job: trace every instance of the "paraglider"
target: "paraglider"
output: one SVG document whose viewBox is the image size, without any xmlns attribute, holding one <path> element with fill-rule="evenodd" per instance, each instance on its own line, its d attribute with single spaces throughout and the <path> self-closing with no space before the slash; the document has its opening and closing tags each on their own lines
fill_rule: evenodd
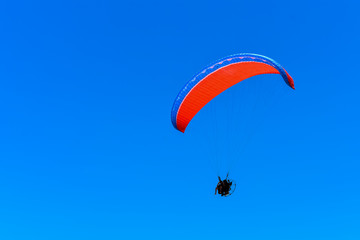
<svg viewBox="0 0 360 240">
<path fill-rule="evenodd" d="M 273 60 L 267 57 L 261 55 L 246 53 L 229 56 L 221 59 L 210 65 L 201 71 L 185 84 L 185 86 L 181 89 L 174 102 L 171 113 L 171 120 L 174 128 L 183 133 L 184 133 L 188 125 L 197 113 L 206 105 L 217 96 L 226 90 L 237 84 L 242 84 L 241 82 L 254 76 L 265 74 L 279 74 L 290 88 L 295 89 L 293 80 L 283 67 Z M 226 179 L 221 181 L 219 176 L 219 182 L 216 191 L 222 196 L 228 196 L 231 188 L 231 182 Z"/>
<path fill-rule="evenodd" d="M 228 179 L 228 174 L 224 180 L 221 180 L 220 176 L 218 176 L 219 181 L 215 189 L 215 196 L 218 192 L 219 195 L 227 197 L 228 196 L 229 196 L 235 191 L 236 185 L 233 180 Z"/>
</svg>

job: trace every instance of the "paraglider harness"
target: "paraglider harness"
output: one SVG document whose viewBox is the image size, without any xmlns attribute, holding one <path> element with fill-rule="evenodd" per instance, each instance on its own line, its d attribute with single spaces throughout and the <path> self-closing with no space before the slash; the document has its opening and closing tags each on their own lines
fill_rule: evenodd
<svg viewBox="0 0 360 240">
<path fill-rule="evenodd" d="M 218 175 L 218 177 L 219 181 L 216 187 L 215 192 L 215 196 L 218 192 L 219 195 L 227 197 L 228 196 L 229 196 L 235 191 L 236 185 L 232 180 L 228 179 L 228 173 L 226 177 L 223 181 Z"/>
</svg>

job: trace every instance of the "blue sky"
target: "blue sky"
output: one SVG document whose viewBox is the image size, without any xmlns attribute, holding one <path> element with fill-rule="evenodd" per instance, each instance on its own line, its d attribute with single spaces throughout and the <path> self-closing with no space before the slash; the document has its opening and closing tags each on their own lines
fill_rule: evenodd
<svg viewBox="0 0 360 240">
<path fill-rule="evenodd" d="M 0 239 L 172 239 L 291 239 L 360 239 L 360 205 L 359 120 L 359 32 L 358 1 L 340 1 L 127 1 L 1 1 L 0 6 L 0 80 Z M 203 67 L 221 57 L 240 52 L 252 52 L 268 56 L 281 63 L 294 78 L 296 90 L 289 95 L 263 125 L 263 130 L 256 134 L 255 143 L 250 144 L 234 175 L 238 188 L 234 195 L 225 199 L 213 196 L 216 177 L 203 150 L 194 131 L 182 134 L 172 129 L 170 112 L 174 98 L 182 86 Z M 200 116 L 192 126 L 192 131 L 200 124 Z"/>
</svg>

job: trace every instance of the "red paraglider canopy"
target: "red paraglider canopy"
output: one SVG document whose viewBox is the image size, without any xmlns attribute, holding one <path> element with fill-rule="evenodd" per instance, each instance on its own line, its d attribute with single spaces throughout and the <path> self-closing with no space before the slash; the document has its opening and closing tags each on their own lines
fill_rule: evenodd
<svg viewBox="0 0 360 240">
<path fill-rule="evenodd" d="M 222 92 L 234 85 L 250 77 L 262 74 L 280 74 L 289 86 L 294 89 L 294 82 L 290 75 L 281 66 L 271 59 L 260 55 L 252 54 L 238 54 L 220 60 L 206 68 L 187 83 L 178 95 L 174 103 L 171 115 L 173 126 L 181 132 L 184 132 L 187 126 L 192 119 L 205 105 Z"/>
</svg>

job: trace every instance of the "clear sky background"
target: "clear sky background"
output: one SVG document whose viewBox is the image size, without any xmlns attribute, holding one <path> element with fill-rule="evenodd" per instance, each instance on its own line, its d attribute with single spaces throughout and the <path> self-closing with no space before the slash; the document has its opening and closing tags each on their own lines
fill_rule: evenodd
<svg viewBox="0 0 360 240">
<path fill-rule="evenodd" d="M 359 86 L 360 21 L 358 1 L 304 1 L 1 1 L 0 9 L 0 239 L 54 239 L 241 239 L 308 240 L 331 239 L 351 240 L 360 239 L 360 211 Z M 182 134 L 173 129 L 170 119 L 170 112 L 174 98 L 183 85 L 202 68 L 221 57 L 240 52 L 253 52 L 271 57 L 284 66 L 294 79 L 296 88 L 268 119 L 255 139 L 256 143 L 250 144 L 232 177 L 237 180 L 237 191 L 229 198 L 214 197 L 216 175 L 209 165 L 209 154 L 204 153 L 192 131 Z M 199 118 L 191 126 L 193 131 L 201 123 Z"/>
</svg>

